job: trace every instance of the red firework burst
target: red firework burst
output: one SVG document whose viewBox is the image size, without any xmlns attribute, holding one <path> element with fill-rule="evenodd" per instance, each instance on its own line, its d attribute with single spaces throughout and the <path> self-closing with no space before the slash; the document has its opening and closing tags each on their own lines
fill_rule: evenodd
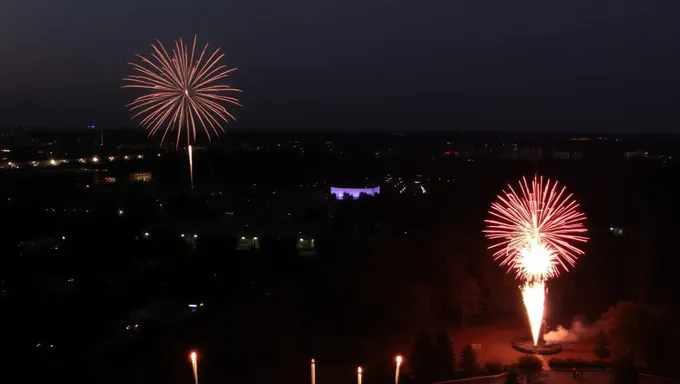
<svg viewBox="0 0 680 384">
<path fill-rule="evenodd" d="M 494 259 L 499 260 L 501 265 L 516 270 L 519 276 L 528 276 L 524 265 L 527 249 L 537 244 L 548 250 L 546 254 L 553 258 L 552 267 L 545 264 L 547 269 L 540 278 L 541 280 L 558 274 L 557 264 L 567 270 L 575 265 L 578 257 L 584 252 L 572 243 L 587 243 L 587 230 L 584 225 L 585 215 L 578 210 L 579 205 L 572 195 L 566 193 L 566 188 L 548 180 L 544 182 L 543 177 L 536 176 L 530 184 L 524 177 L 519 183 L 519 193 L 510 185 L 491 206 L 490 211 L 491 218 L 485 221 L 487 225 L 484 231 L 487 238 L 496 242 L 488 248 L 495 250 Z"/>
</svg>

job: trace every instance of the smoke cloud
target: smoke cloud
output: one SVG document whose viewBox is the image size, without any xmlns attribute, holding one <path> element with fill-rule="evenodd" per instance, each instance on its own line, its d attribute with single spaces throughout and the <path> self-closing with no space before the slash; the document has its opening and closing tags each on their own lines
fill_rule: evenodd
<svg viewBox="0 0 680 384">
<path fill-rule="evenodd" d="M 562 343 L 573 343 L 594 338 L 602 328 L 601 324 L 596 323 L 591 325 L 587 325 L 580 320 L 574 320 L 569 330 L 561 325 L 557 325 L 557 330 L 545 333 L 543 337 L 544 341 L 551 343 L 557 342 Z"/>
</svg>

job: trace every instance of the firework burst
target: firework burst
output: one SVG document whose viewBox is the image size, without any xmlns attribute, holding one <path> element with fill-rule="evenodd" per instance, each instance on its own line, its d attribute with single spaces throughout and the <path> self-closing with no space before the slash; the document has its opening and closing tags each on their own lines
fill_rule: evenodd
<svg viewBox="0 0 680 384">
<path fill-rule="evenodd" d="M 208 137 L 217 136 L 224 131 L 222 124 L 235 119 L 223 104 L 241 105 L 236 97 L 222 95 L 226 92 L 241 92 L 240 90 L 217 82 L 228 77 L 236 68 L 230 69 L 219 63 L 224 56 L 217 47 L 212 54 L 206 55 L 208 44 L 203 47 L 199 56 L 195 56 L 197 40 L 195 35 L 190 51 L 181 39 L 176 42 L 170 54 L 160 41 L 151 45 L 153 52 L 150 56 L 153 60 L 140 55 L 135 55 L 141 60 L 141 64 L 129 62 L 136 74 L 125 76 L 123 88 L 138 88 L 146 90 L 147 94 L 136 98 L 126 106 L 134 113 L 133 119 L 142 116 L 141 125 L 147 129 L 151 137 L 162 131 L 161 142 L 170 131 L 176 131 L 176 144 L 178 147 L 184 133 L 187 145 L 191 145 L 196 139 L 198 130 L 202 130 Z"/>
<path fill-rule="evenodd" d="M 524 177 L 519 184 L 519 193 L 511 186 L 498 197 L 498 201 L 493 203 L 490 210 L 491 219 L 486 220 L 487 227 L 484 231 L 488 239 L 497 241 L 489 248 L 495 250 L 494 257 L 502 265 L 514 270 L 520 278 L 541 280 L 559 275 L 558 265 L 562 267 L 565 271 L 574 266 L 578 257 L 584 252 L 572 243 L 582 243 L 588 240 L 586 236 L 587 230 L 584 225 L 585 215 L 578 211 L 579 205 L 573 198 L 571 194 L 567 194 L 565 187 L 560 187 L 557 182 L 544 181 L 542 177 L 535 177 L 530 184 Z M 532 249 L 544 255 L 538 258 L 535 252 L 527 252 L 527 249 Z"/>
<path fill-rule="evenodd" d="M 489 248 L 494 250 L 494 258 L 516 274 L 517 278 L 525 281 L 520 288 L 531 328 L 534 344 L 538 343 L 543 316 L 545 295 L 545 282 L 550 279 L 559 275 L 559 265 L 566 271 L 575 265 L 578 257 L 584 252 L 572 243 L 586 243 L 585 215 L 578 210 L 579 204 L 557 182 L 545 181 L 537 176 L 529 184 L 524 177 L 519 184 L 519 194 L 508 184 L 508 190 L 504 191 L 492 205 L 490 211 L 491 219 L 486 220 L 487 227 L 484 231 L 486 237 L 495 242 Z"/>
<path fill-rule="evenodd" d="M 151 45 L 152 51 L 150 59 L 140 55 L 136 55 L 142 63 L 129 63 L 133 68 L 134 74 L 125 77 L 123 88 L 136 88 L 145 90 L 146 94 L 136 98 L 126 106 L 134 113 L 133 119 L 142 117 L 141 124 L 148 132 L 148 136 L 154 136 L 162 132 L 161 144 L 169 133 L 176 131 L 176 148 L 180 145 L 183 135 L 189 151 L 190 168 L 193 188 L 193 163 L 191 147 L 197 138 L 198 132 L 204 132 L 209 141 L 224 131 L 223 124 L 236 119 L 224 106 L 231 105 L 240 106 L 238 98 L 224 94 L 242 91 L 222 83 L 236 68 L 230 69 L 220 63 L 224 55 L 218 47 L 209 55 L 207 43 L 197 56 L 197 35 L 190 48 L 181 40 L 174 42 L 174 48 L 169 52 L 160 41 Z"/>
</svg>

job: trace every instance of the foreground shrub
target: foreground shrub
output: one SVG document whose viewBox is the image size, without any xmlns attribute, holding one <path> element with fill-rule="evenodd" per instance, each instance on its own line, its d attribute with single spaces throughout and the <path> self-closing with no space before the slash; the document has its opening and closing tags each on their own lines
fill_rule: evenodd
<svg viewBox="0 0 680 384">
<path fill-rule="evenodd" d="M 505 371 L 505 367 L 504 366 L 501 362 L 493 361 L 489 361 L 484 364 L 484 371 L 490 375 L 496 375 L 504 372 Z"/>
<path fill-rule="evenodd" d="M 579 369 L 601 369 L 608 368 L 612 365 L 603 361 L 589 361 L 581 359 L 562 359 L 554 358 L 549 361 L 548 365 L 554 369 L 570 369 L 574 368 Z"/>
</svg>

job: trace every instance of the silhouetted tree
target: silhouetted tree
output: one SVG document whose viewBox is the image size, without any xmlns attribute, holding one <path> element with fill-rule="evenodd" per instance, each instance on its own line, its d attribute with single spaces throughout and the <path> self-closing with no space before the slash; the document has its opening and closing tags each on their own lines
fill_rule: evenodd
<svg viewBox="0 0 680 384">
<path fill-rule="evenodd" d="M 600 330 L 595 339 L 595 344 L 593 352 L 598 359 L 604 359 L 610 357 L 610 352 L 608 348 L 608 340 L 606 335 L 604 331 Z"/>
<path fill-rule="evenodd" d="M 479 372 L 480 368 L 477 358 L 477 354 L 471 345 L 467 345 L 463 350 L 461 356 L 460 365 L 460 369 L 468 376 L 474 376 Z"/>
<path fill-rule="evenodd" d="M 612 384 L 638 384 L 638 374 L 635 368 L 634 363 L 634 358 L 632 353 L 628 352 L 619 358 L 617 360 L 614 367 L 614 371 L 611 380 Z"/>
<path fill-rule="evenodd" d="M 444 329 L 438 334 L 434 345 L 434 349 L 433 353 L 434 357 L 434 379 L 438 381 L 448 380 L 452 378 L 455 370 L 455 357 L 452 343 L 446 330 Z"/>
<path fill-rule="evenodd" d="M 393 298 L 393 308 L 394 312 L 392 316 L 396 321 L 400 330 L 405 334 L 413 334 L 422 327 L 431 323 L 432 308 L 430 288 L 421 282 L 411 283 L 402 282 L 396 286 L 394 290 L 395 294 Z"/>
<path fill-rule="evenodd" d="M 459 308 L 461 317 L 461 326 L 464 327 L 466 323 L 466 319 L 471 315 L 477 314 L 481 312 L 482 299 L 481 292 L 477 279 L 471 276 L 462 276 L 454 292 L 454 299 L 458 308 Z"/>
<path fill-rule="evenodd" d="M 433 355 L 433 346 L 427 329 L 423 327 L 418 334 L 413 347 L 409 361 L 412 370 L 417 383 L 428 383 L 432 381 Z"/>
<path fill-rule="evenodd" d="M 518 375 L 517 364 L 513 364 L 509 366 L 506 376 L 505 384 L 517 384 L 519 383 L 518 379 Z"/>
<path fill-rule="evenodd" d="M 517 370 L 527 377 L 527 384 L 531 384 L 533 380 L 538 378 L 543 369 L 542 362 L 539 358 L 534 355 L 527 355 L 529 354 L 518 357 Z"/>
<path fill-rule="evenodd" d="M 483 286 L 486 293 L 485 312 L 493 315 L 510 313 L 518 309 L 519 300 L 519 292 L 516 288 L 516 282 L 512 274 L 506 274 L 504 270 L 500 268 L 495 264 L 485 263 L 481 270 L 481 277 L 480 282 Z"/>
<path fill-rule="evenodd" d="M 611 351 L 616 358 L 622 356 L 629 351 L 637 351 L 641 348 L 643 331 L 644 328 L 640 308 L 631 301 L 622 301 L 611 307 L 601 316 L 607 325 L 608 331 L 608 340 L 611 344 Z"/>
<path fill-rule="evenodd" d="M 502 363 L 498 361 L 486 361 L 484 365 L 484 371 L 490 375 L 494 375 L 499 374 L 505 371 L 504 367 Z"/>
</svg>

